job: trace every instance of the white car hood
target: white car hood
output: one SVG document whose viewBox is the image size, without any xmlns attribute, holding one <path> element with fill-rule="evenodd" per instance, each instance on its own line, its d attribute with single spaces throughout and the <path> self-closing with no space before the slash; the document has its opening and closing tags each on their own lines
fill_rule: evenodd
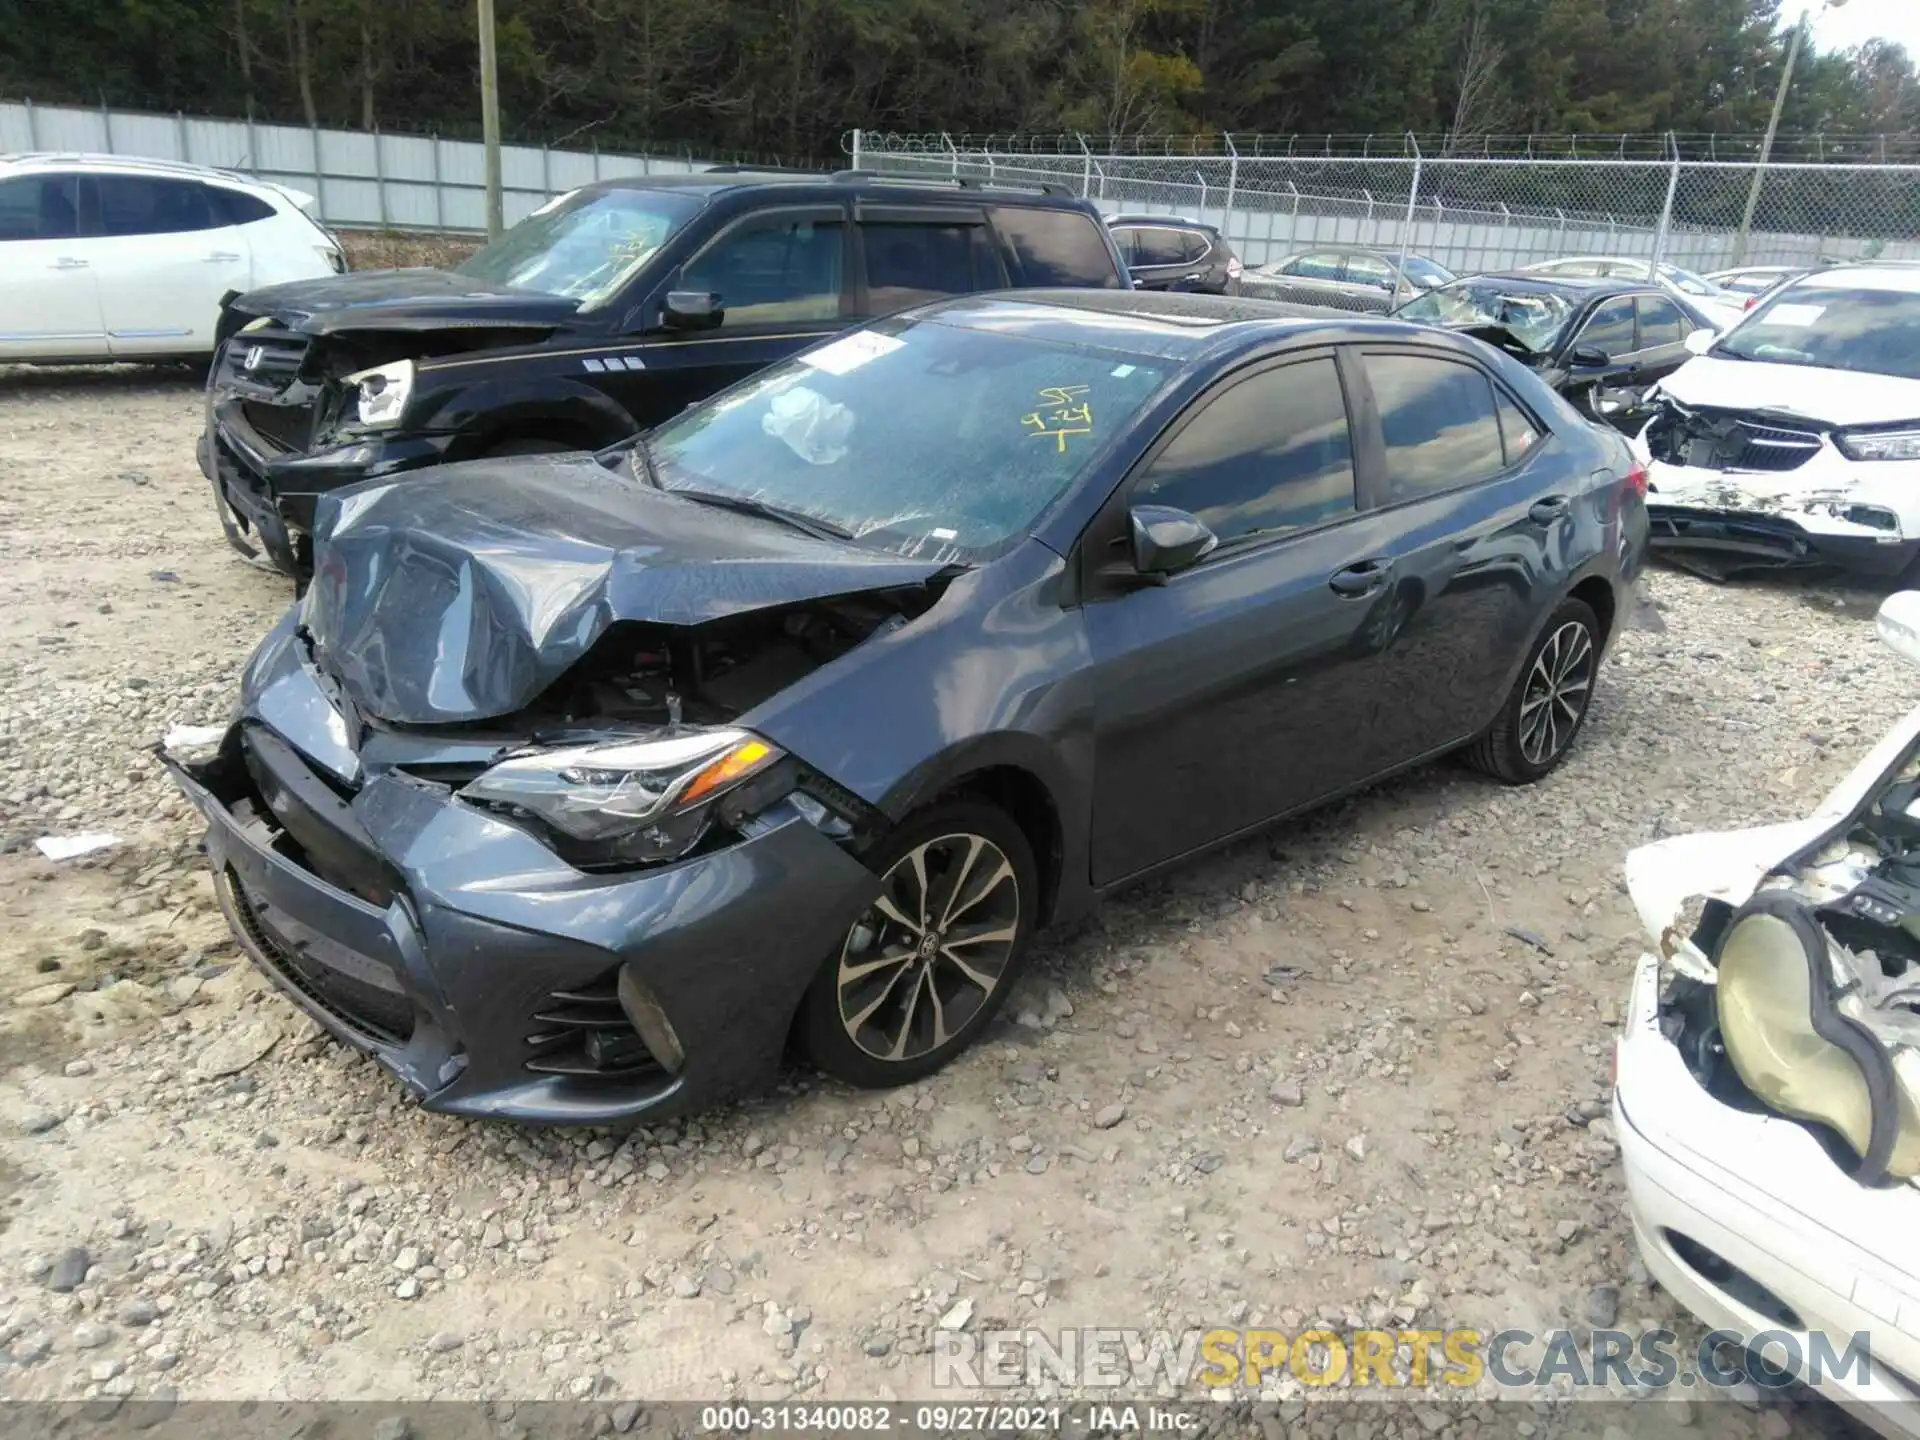
<svg viewBox="0 0 1920 1440">
<path fill-rule="evenodd" d="M 1841 427 L 1920 419 L 1920 381 L 1891 376 L 1789 364 L 1723 359 L 1708 354 L 1690 360 L 1660 384 L 1661 390 L 1683 405 L 1780 412 Z"/>
</svg>

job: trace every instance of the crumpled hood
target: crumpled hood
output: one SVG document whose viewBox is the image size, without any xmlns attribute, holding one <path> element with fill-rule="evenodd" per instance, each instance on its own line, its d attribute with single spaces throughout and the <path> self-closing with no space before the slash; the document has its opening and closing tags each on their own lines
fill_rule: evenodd
<svg viewBox="0 0 1920 1440">
<path fill-rule="evenodd" d="M 946 567 L 810 537 L 767 521 L 672 497 L 581 456 L 474 461 L 323 495 L 315 521 L 316 566 L 301 612 L 321 662 L 365 714 L 400 725 L 458 723 L 510 714 L 528 705 L 589 650 L 611 624 L 628 621 L 687 626 L 772 606 L 923 583 Z"/>
<path fill-rule="evenodd" d="M 246 291 L 234 304 L 248 314 L 269 315 L 292 328 L 315 336 L 346 330 L 408 330 L 462 328 L 471 326 L 553 328 L 573 317 L 577 307 L 573 300 L 503 286 L 447 271 L 423 267 L 332 275 Z"/>
<path fill-rule="evenodd" d="M 1660 389 L 1684 405 L 1751 411 L 1771 411 L 1841 427 L 1920 419 L 1920 382 L 1898 377 L 1789 364 L 1723 359 L 1710 355 L 1693 358 L 1661 383 Z"/>
</svg>

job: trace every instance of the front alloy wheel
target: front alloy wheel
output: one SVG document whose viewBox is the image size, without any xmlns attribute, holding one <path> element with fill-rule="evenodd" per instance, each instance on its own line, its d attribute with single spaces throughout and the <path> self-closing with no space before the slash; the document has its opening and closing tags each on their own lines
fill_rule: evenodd
<svg viewBox="0 0 1920 1440">
<path fill-rule="evenodd" d="M 905 824 L 869 862 L 880 875 L 880 894 L 849 929 L 836 955 L 822 968 L 802 1008 L 802 1035 L 817 1065 L 840 1078 L 862 1086 L 894 1086 L 933 1071 L 972 1040 L 1007 995 L 1023 951 L 1037 889 L 1030 849 L 1018 828 L 996 809 L 973 801 L 941 806 Z"/>
</svg>

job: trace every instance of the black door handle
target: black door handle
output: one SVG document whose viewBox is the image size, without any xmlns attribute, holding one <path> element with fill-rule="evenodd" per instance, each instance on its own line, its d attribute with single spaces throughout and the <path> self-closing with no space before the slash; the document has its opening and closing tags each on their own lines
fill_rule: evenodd
<svg viewBox="0 0 1920 1440">
<path fill-rule="evenodd" d="M 1548 524 L 1568 514 L 1570 506 L 1566 496 L 1548 496 L 1537 501 L 1530 507 L 1529 514 L 1531 519 L 1537 523 Z"/>
<path fill-rule="evenodd" d="M 1365 560 L 1343 568 L 1329 578 L 1329 586 L 1337 594 L 1350 597 L 1364 596 L 1380 588 L 1386 581 L 1389 571 L 1389 562 L 1382 560 Z"/>
</svg>

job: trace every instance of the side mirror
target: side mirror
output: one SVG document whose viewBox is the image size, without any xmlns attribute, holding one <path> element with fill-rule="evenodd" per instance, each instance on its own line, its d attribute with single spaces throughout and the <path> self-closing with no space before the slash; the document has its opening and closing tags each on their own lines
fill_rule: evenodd
<svg viewBox="0 0 1920 1440">
<path fill-rule="evenodd" d="M 667 329 L 697 331 L 716 328 L 723 322 L 725 311 L 719 295 L 710 292 L 672 291 L 667 294 L 663 306 L 662 321 Z"/>
<path fill-rule="evenodd" d="M 1130 543 L 1133 569 L 1143 577 L 1155 577 L 1160 580 L 1191 566 L 1218 546 L 1218 537 L 1191 513 L 1176 508 L 1156 505 L 1139 505 L 1130 510 Z"/>
<path fill-rule="evenodd" d="M 1911 661 L 1920 664 L 1920 592 L 1906 590 L 1890 594 L 1882 603 L 1877 614 L 1877 628 L 1881 639 L 1897 652 Z"/>
<path fill-rule="evenodd" d="M 1717 331 L 1706 328 L 1692 330 L 1685 338 L 1684 343 L 1686 350 L 1695 355 L 1704 355 L 1718 339 Z"/>
<path fill-rule="evenodd" d="M 1611 362 L 1611 358 L 1606 351 L 1597 346 L 1589 344 L 1576 345 L 1569 354 L 1568 360 L 1571 367 L 1579 369 L 1595 369 L 1607 367 Z"/>
</svg>

